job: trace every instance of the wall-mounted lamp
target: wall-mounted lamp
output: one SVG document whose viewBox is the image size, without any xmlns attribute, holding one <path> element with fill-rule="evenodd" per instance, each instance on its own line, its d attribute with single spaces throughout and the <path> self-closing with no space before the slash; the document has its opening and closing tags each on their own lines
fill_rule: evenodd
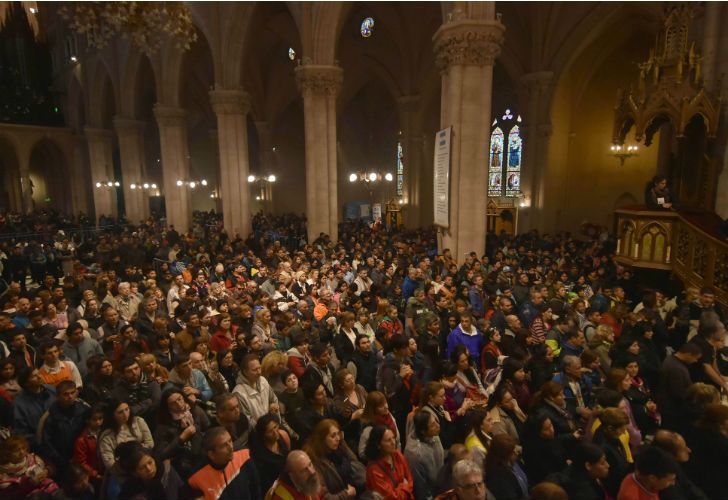
<svg viewBox="0 0 728 500">
<path fill-rule="evenodd" d="M 620 144 L 613 144 L 610 148 L 610 154 L 615 157 L 619 159 L 620 163 L 622 167 L 627 159 L 635 156 L 639 156 L 639 148 L 635 145 L 631 145 L 627 146 Z"/>
</svg>

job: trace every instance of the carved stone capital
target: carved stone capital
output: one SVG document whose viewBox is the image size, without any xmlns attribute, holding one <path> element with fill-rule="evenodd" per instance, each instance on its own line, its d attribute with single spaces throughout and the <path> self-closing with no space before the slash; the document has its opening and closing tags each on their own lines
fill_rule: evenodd
<svg viewBox="0 0 728 500">
<path fill-rule="evenodd" d="M 113 124 L 117 134 L 130 134 L 139 133 L 143 132 L 145 125 L 143 121 L 136 120 L 119 116 L 118 116 L 113 119 Z"/>
<path fill-rule="evenodd" d="M 443 24 L 433 37 L 436 66 L 441 73 L 446 73 L 451 66 L 458 65 L 492 66 L 500 53 L 505 29 L 504 25 L 497 21 L 485 21 L 461 20 Z"/>
<path fill-rule="evenodd" d="M 185 126 L 187 113 L 183 108 L 173 106 L 169 106 L 161 104 L 155 104 L 153 110 L 156 119 L 159 126 Z"/>
<path fill-rule="evenodd" d="M 302 94 L 319 95 L 337 95 L 341 87 L 343 80 L 343 69 L 337 66 L 319 65 L 306 64 L 296 67 L 295 72 L 295 76 L 298 87 Z"/>
<path fill-rule="evenodd" d="M 211 105 L 216 114 L 237 115 L 246 115 L 250 109 L 250 98 L 247 92 L 240 90 L 228 90 L 218 89 L 209 92 Z"/>
</svg>

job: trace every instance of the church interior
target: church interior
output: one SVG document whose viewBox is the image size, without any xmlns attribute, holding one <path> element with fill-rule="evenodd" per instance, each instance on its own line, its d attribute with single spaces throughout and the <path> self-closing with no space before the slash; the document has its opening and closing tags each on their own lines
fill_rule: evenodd
<svg viewBox="0 0 728 500">
<path fill-rule="evenodd" d="M 306 213 L 309 239 L 323 232 L 336 238 L 338 223 L 348 217 L 393 214 L 407 228 L 427 227 L 436 222 L 435 134 L 450 129 L 446 224 L 440 223 L 443 244 L 459 255 L 472 250 L 482 254 L 486 232 L 578 232 L 589 226 L 618 233 L 623 258 L 647 267 L 670 268 L 681 243 L 684 253 L 708 244 L 706 275 L 725 266 L 727 249 L 714 229 L 728 214 L 728 173 L 723 166 L 728 135 L 722 100 L 728 84 L 728 33 L 720 29 L 727 10 L 721 2 L 496 2 L 167 2 L 161 14 L 135 17 L 124 11 L 124 1 L 92 4 L 57 2 L 3 2 L 2 61 L 4 86 L 26 90 L 3 93 L 0 145 L 2 171 L 1 208 L 25 212 L 44 207 L 137 221 L 153 215 L 181 228 L 188 227 L 192 211 L 221 211 L 227 231 L 248 234 L 252 213 Z M 665 175 L 683 211 L 693 217 L 679 243 L 679 225 L 624 212 L 624 208 L 644 206 L 645 185 L 656 175 Z M 635 247 L 651 220 L 661 247 L 649 255 Z"/>
</svg>

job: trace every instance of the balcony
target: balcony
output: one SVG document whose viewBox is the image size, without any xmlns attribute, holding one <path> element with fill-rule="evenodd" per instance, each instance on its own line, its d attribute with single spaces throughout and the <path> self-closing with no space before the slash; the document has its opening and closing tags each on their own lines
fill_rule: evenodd
<svg viewBox="0 0 728 500">
<path fill-rule="evenodd" d="M 716 290 L 716 299 L 724 305 L 728 305 L 728 241 L 718 234 L 717 229 L 720 219 L 714 214 L 697 214 L 666 211 L 652 211 L 643 206 L 633 206 L 615 210 L 616 220 L 616 230 L 618 238 L 616 259 L 620 264 L 640 268 L 656 269 L 672 271 L 686 286 L 713 286 Z"/>
</svg>

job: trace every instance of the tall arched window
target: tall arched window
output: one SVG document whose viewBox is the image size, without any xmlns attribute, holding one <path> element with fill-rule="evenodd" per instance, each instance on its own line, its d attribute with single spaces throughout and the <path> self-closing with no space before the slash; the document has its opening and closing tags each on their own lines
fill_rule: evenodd
<svg viewBox="0 0 728 500">
<path fill-rule="evenodd" d="M 489 152 L 488 183 L 488 197 L 516 197 L 520 195 L 521 167 L 523 142 L 521 136 L 519 124 L 521 120 L 520 115 L 514 116 L 508 108 L 500 119 L 495 119 L 492 124 L 494 128 L 491 135 Z"/>
</svg>

